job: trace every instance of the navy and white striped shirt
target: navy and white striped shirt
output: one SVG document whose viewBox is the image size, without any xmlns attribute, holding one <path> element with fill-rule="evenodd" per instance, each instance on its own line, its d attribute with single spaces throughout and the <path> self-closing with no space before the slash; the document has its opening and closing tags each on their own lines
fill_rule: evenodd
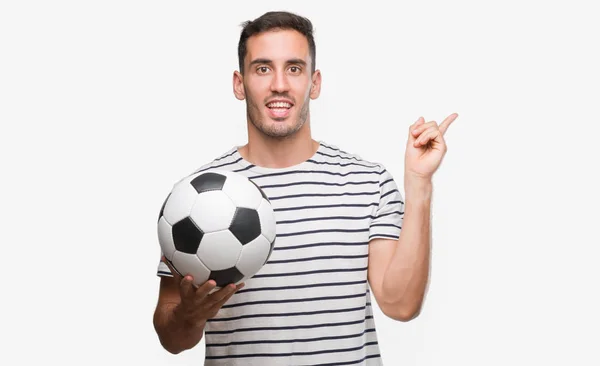
<svg viewBox="0 0 600 366">
<path fill-rule="evenodd" d="M 319 149 L 310 159 L 295 166 L 279 169 L 256 166 L 242 158 L 236 147 L 196 171 L 219 169 L 235 171 L 246 176 L 262 188 L 270 200 L 275 212 L 277 237 L 274 250 L 268 262 L 252 279 L 225 304 L 215 318 L 211 319 L 205 327 L 206 354 L 205 365 L 382 365 L 375 324 L 372 311 L 372 299 L 367 280 L 368 246 L 370 240 L 376 238 L 399 238 L 404 212 L 404 201 L 393 178 L 383 165 L 365 160 L 320 141 Z M 161 261 L 157 275 L 170 275 L 169 269 Z"/>
</svg>

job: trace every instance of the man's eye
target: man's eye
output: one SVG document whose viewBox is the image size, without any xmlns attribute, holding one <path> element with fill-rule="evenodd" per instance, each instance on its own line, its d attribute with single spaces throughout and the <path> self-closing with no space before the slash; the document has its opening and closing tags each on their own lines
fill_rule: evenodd
<svg viewBox="0 0 600 366">
<path fill-rule="evenodd" d="M 268 68 L 263 66 L 264 67 L 259 67 L 258 69 L 259 73 L 264 73 L 268 72 Z"/>
<path fill-rule="evenodd" d="M 300 68 L 295 66 L 292 66 L 290 69 L 290 70 L 292 73 L 296 73 L 300 72 Z"/>
</svg>

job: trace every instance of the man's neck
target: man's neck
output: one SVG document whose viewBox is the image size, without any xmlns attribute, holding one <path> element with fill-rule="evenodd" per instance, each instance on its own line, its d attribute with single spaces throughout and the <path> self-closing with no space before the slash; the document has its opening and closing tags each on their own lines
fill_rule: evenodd
<svg viewBox="0 0 600 366">
<path fill-rule="evenodd" d="M 319 146 L 319 142 L 313 140 L 310 134 L 297 133 L 293 136 L 282 139 L 273 138 L 266 136 L 251 136 L 247 144 L 237 150 L 244 159 L 257 166 L 269 168 L 285 168 L 299 164 L 307 160 L 315 154 Z"/>
</svg>

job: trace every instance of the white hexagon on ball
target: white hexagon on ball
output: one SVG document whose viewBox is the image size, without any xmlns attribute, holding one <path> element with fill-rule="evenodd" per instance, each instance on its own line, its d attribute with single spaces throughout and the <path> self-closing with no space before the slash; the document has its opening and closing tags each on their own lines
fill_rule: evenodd
<svg viewBox="0 0 600 366">
<path fill-rule="evenodd" d="M 173 255 L 172 263 L 175 268 L 180 274 L 184 276 L 190 274 L 193 278 L 193 283 L 198 286 L 202 284 L 208 280 L 210 275 L 210 271 L 200 260 L 196 255 L 175 251 Z"/>
<path fill-rule="evenodd" d="M 227 229 L 232 221 L 236 208 L 227 195 L 220 190 L 208 191 L 197 195 L 196 202 L 191 209 L 190 217 L 204 233 L 215 232 Z"/>
<path fill-rule="evenodd" d="M 207 268 L 214 271 L 227 269 L 235 266 L 239 258 L 242 249 L 242 245 L 234 235 L 228 230 L 222 230 L 224 231 L 205 233 L 198 248 L 197 255 Z"/>
<path fill-rule="evenodd" d="M 276 223 L 273 209 L 268 201 L 261 197 L 262 200 L 257 210 L 259 217 L 261 228 L 262 235 L 264 235 L 269 242 L 274 242 L 276 235 Z"/>
<path fill-rule="evenodd" d="M 190 181 L 196 176 L 192 176 L 184 179 L 175 184 L 168 198 L 164 208 L 163 215 L 168 223 L 173 225 L 189 215 L 198 195 L 197 191 L 191 186 Z"/>
<path fill-rule="evenodd" d="M 235 267 L 243 274 L 245 278 L 255 275 L 263 266 L 267 260 L 270 250 L 270 243 L 263 235 L 259 235 L 257 238 L 243 246 L 240 257 Z"/>
<path fill-rule="evenodd" d="M 160 217 L 157 228 L 158 232 L 158 237 L 160 246 L 162 252 L 168 260 L 173 261 L 173 255 L 176 249 L 174 243 L 172 232 L 172 227 L 166 220 L 164 217 Z"/>
<path fill-rule="evenodd" d="M 225 172 L 222 174 L 226 174 L 227 178 L 222 189 L 223 192 L 229 197 L 236 207 L 243 207 L 253 209 L 257 209 L 260 203 L 263 198 L 260 192 L 249 179 L 235 172 Z"/>
</svg>

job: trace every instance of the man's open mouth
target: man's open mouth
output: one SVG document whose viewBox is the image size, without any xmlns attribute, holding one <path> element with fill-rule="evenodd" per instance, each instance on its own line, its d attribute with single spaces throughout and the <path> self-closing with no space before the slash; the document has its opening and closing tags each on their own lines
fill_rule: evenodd
<svg viewBox="0 0 600 366">
<path fill-rule="evenodd" d="M 266 104 L 267 107 L 271 116 L 271 117 L 278 118 L 287 117 L 289 114 L 290 110 L 293 106 L 294 105 L 290 102 L 286 101 L 273 101 Z"/>
</svg>

